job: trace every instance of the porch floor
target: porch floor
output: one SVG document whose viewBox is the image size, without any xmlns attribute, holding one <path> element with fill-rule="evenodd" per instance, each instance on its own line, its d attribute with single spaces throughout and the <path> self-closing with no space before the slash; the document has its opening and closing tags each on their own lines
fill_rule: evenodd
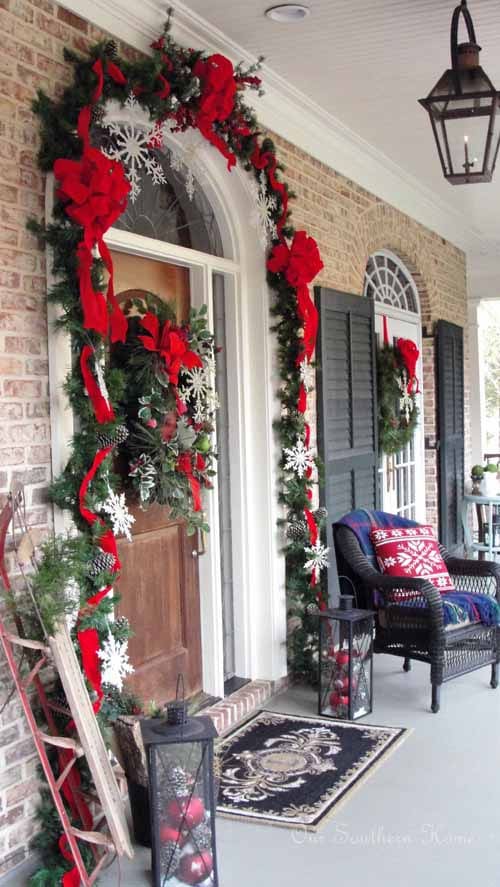
<svg viewBox="0 0 500 887">
<path fill-rule="evenodd" d="M 366 883 L 370 887 L 385 887 L 389 882 L 415 887 L 426 884 L 430 887 L 467 887 L 475 882 L 484 887 L 497 887 L 500 864 L 500 843 L 498 839 L 498 801 L 500 797 L 500 772 L 498 748 L 500 733 L 500 692 L 489 688 L 490 670 L 486 668 L 443 685 L 441 713 L 434 715 L 429 712 L 430 697 L 429 668 L 416 662 L 408 675 L 402 671 L 402 661 L 388 656 L 376 656 L 374 671 L 374 713 L 364 720 L 368 723 L 413 727 L 412 733 L 316 834 L 305 834 L 286 829 L 218 819 L 217 829 L 220 887 L 254 887 L 257 876 L 260 887 L 319 887 L 326 882 L 355 887 Z M 316 697 L 309 688 L 296 687 L 272 698 L 265 708 L 291 713 L 316 714 Z M 121 861 L 121 881 L 126 887 L 150 887 L 150 851 L 137 847 L 134 862 Z M 115 887 L 121 882 L 116 862 L 100 880 L 101 887 Z M 21 885 L 26 880 L 8 879 L 5 883 Z"/>
</svg>

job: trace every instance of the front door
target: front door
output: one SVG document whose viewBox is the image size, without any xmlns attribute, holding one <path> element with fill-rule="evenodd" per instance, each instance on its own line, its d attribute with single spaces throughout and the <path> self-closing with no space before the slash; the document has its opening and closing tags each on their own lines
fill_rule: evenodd
<svg viewBox="0 0 500 887">
<path fill-rule="evenodd" d="M 167 506 L 152 505 L 143 512 L 136 503 L 129 502 L 128 506 L 135 519 L 132 529 L 133 541 L 119 540 L 119 556 L 124 567 L 116 589 L 122 597 L 116 614 L 128 617 L 134 634 L 129 643 L 129 655 L 136 672 L 126 684 L 144 700 L 154 699 L 159 703 L 173 698 L 178 674 L 183 673 L 186 695 L 192 695 L 201 690 L 202 677 L 200 609 L 196 536 L 188 537 L 182 520 L 171 520 Z M 137 296 L 149 291 L 166 301 L 175 302 L 178 321 L 188 319 L 190 302 L 189 269 L 149 258 L 113 251 L 115 289 L 119 301 L 125 301 L 132 295 Z"/>
<path fill-rule="evenodd" d="M 419 380 L 421 392 L 418 405 L 420 412 L 419 422 L 412 440 L 399 452 L 390 456 L 381 454 L 379 467 L 380 499 L 384 511 L 415 520 L 425 521 L 425 482 L 422 402 L 423 398 L 422 361 L 420 356 L 417 367 L 417 376 Z M 375 304 L 375 326 L 378 348 L 383 344 L 383 318 L 386 316 L 390 343 L 394 345 L 399 338 L 412 339 L 421 351 L 421 330 L 418 316 L 408 313 L 408 317 L 401 311 L 388 309 L 383 305 Z"/>
</svg>

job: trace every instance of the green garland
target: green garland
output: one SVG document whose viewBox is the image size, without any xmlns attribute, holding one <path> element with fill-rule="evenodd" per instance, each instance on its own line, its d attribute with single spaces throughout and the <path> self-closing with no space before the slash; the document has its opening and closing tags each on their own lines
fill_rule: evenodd
<svg viewBox="0 0 500 887">
<path fill-rule="evenodd" d="M 76 129 L 82 108 L 92 106 L 93 119 L 98 125 L 106 103 L 113 99 L 123 104 L 132 89 L 138 102 L 157 122 L 175 116 L 180 131 L 197 125 L 202 93 L 199 77 L 193 71 L 198 62 L 206 63 L 208 54 L 177 45 L 170 36 L 168 21 L 162 37 L 152 45 L 153 54 L 134 63 L 117 57 L 115 42 L 98 43 L 84 59 L 68 49 L 63 53 L 74 69 L 73 81 L 59 100 L 52 100 L 41 91 L 33 106 L 41 125 L 40 170 L 51 173 L 56 159 L 80 160 L 83 148 Z M 52 221 L 46 226 L 32 221 L 29 226 L 52 251 L 52 271 L 57 281 L 47 299 L 61 308 L 57 326 L 70 335 L 76 359 L 89 344 L 103 368 L 105 385 L 117 418 L 103 426 L 97 423 L 83 383 L 77 358 L 64 386 L 79 425 L 72 441 L 71 457 L 61 476 L 52 485 L 52 499 L 56 505 L 69 511 L 95 562 L 102 532 L 111 525 L 104 516 L 104 526 L 88 525 L 79 511 L 79 489 L 103 438 L 117 439 L 130 407 L 126 393 L 127 378 L 124 366 L 110 365 L 109 356 L 99 335 L 84 328 L 78 278 L 77 248 L 82 238 L 82 228 L 66 214 L 64 201 L 56 197 Z M 297 310 L 297 288 L 289 283 L 284 273 L 268 271 L 268 282 L 273 294 L 272 309 L 280 378 L 279 397 L 281 409 L 275 428 L 283 454 L 280 463 L 281 485 L 279 499 L 286 515 L 286 584 L 290 612 L 298 621 L 291 639 L 292 670 L 310 675 L 316 672 L 317 647 L 310 639 L 317 626 L 306 610 L 325 594 L 324 573 L 315 588 L 311 583 L 311 570 L 306 568 L 309 534 L 304 522 L 304 509 L 309 509 L 312 484 L 310 475 L 290 471 L 284 450 L 294 448 L 307 433 L 304 413 L 299 410 L 301 383 L 299 364 L 303 350 L 303 322 Z M 269 137 L 260 141 L 256 113 L 242 100 L 245 88 L 261 89 L 257 64 L 245 71 L 238 65 L 234 71 L 236 86 L 233 108 L 229 116 L 213 121 L 210 141 L 222 152 L 231 152 L 262 188 L 263 177 L 272 203 L 271 218 L 276 225 L 281 224 L 281 236 L 289 240 L 296 234 L 286 207 L 293 195 L 283 181 L 283 165 L 274 161 L 276 147 Z M 96 513 L 110 490 L 120 493 L 122 480 L 114 474 L 111 453 L 99 466 L 86 497 L 86 508 Z M 107 637 L 113 601 L 106 598 L 86 613 L 84 628 L 95 627 L 102 642 Z M 79 577 L 82 599 L 87 600 L 114 578 L 106 572 L 87 572 Z M 105 292 L 103 263 L 96 258 L 91 269 L 93 290 Z M 120 706 L 115 693 L 105 697 L 101 714 Z M 102 94 L 95 100 L 97 62 L 104 72 Z M 126 88 L 108 73 L 110 59 L 126 79 Z M 256 149 L 261 157 L 272 157 L 272 163 L 260 167 L 253 159 Z M 314 513 L 320 531 L 324 525 L 325 512 Z M 159 406 L 151 400 L 140 405 L 152 412 Z M 169 90 L 162 89 L 167 74 Z M 71 866 L 61 861 L 63 869 Z"/>
<path fill-rule="evenodd" d="M 392 455 L 402 450 L 412 439 L 417 426 L 419 412 L 413 387 L 408 392 L 408 374 L 403 360 L 398 348 L 386 344 L 377 352 L 377 392 L 378 414 L 378 431 L 379 449 L 387 455 Z M 407 403 L 408 413 L 404 410 L 403 397 Z"/>
</svg>

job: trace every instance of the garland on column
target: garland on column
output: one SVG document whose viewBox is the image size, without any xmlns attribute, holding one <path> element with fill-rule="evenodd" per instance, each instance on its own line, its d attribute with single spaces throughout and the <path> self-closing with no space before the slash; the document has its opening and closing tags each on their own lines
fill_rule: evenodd
<svg viewBox="0 0 500 887">
<path fill-rule="evenodd" d="M 326 513 L 312 509 L 316 459 L 310 448 L 310 429 L 306 419 L 310 372 L 317 335 L 317 312 L 308 287 L 323 266 L 315 240 L 304 232 L 293 229 L 289 208 L 290 193 L 271 139 L 261 137 L 254 112 L 244 101 L 245 89 L 260 90 L 259 63 L 245 70 L 222 56 L 185 48 L 172 41 L 168 21 L 162 36 L 152 44 L 152 56 L 133 63 L 118 58 L 113 41 L 94 46 L 85 59 L 68 50 L 64 58 L 74 66 L 74 81 L 57 102 L 40 92 L 33 107 L 41 120 L 40 168 L 55 175 L 57 189 L 52 221 L 46 227 L 30 224 L 52 249 L 56 283 L 47 297 L 61 307 L 59 325 L 71 335 L 76 360 L 65 387 L 79 423 L 69 463 L 52 488 L 55 504 L 71 511 L 76 526 L 89 543 L 90 556 L 82 594 L 86 603 L 78 619 L 77 634 L 83 669 L 93 694 L 95 711 L 106 703 L 103 675 L 107 654 L 112 655 L 108 616 L 113 607 L 112 588 L 120 567 L 114 534 L 130 526 L 120 484 L 112 469 L 114 451 L 133 446 L 125 385 L 125 366 L 109 367 L 108 348 L 110 342 L 118 352 L 129 343 L 129 324 L 114 295 L 112 258 L 102 238 L 125 209 L 131 186 L 125 165 L 93 144 L 93 124 L 101 122 L 107 101 L 138 103 L 148 112 L 155 127 L 150 149 L 161 147 L 166 133 L 196 129 L 225 159 L 229 172 L 238 160 L 255 180 L 260 208 L 266 211 L 265 227 L 272 240 L 267 260 L 268 281 L 274 295 L 272 310 L 278 345 L 281 416 L 275 427 L 282 447 L 280 500 L 286 515 L 287 588 L 292 610 L 301 618 L 295 634 L 296 670 L 311 668 L 312 644 L 307 651 L 307 604 L 314 602 L 325 607 L 321 574 L 328 561 L 320 530 Z M 181 453 L 172 467 L 172 482 L 182 480 L 191 513 L 199 511 L 199 489 L 207 466 L 199 436 L 209 432 L 198 427 L 194 458 Z M 165 321 L 153 313 L 142 318 L 142 346 L 168 363 L 162 353 Z M 140 420 L 151 429 L 160 416 L 165 428 L 168 411 L 158 405 L 157 391 L 143 390 Z M 176 424 L 182 414 L 182 395 L 172 391 Z M 147 487 L 144 476 L 136 481 L 139 493 Z M 73 883 L 74 871 L 62 883 Z M 175 390 L 179 381 L 169 377 Z"/>
</svg>

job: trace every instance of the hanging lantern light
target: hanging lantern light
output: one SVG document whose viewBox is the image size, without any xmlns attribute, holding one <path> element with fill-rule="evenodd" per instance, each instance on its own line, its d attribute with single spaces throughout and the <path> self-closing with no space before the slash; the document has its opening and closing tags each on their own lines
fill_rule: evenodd
<svg viewBox="0 0 500 887">
<path fill-rule="evenodd" d="M 490 182 L 495 168 L 500 142 L 500 127 L 498 111 L 499 94 L 478 62 L 481 48 L 477 43 L 473 24 L 466 0 L 454 9 L 451 27 L 451 69 L 446 70 L 427 98 L 418 100 L 429 114 L 444 176 L 451 184 L 470 184 L 478 182 Z M 458 31 L 461 14 L 464 19 L 468 34 L 468 42 L 458 44 Z"/>
</svg>

